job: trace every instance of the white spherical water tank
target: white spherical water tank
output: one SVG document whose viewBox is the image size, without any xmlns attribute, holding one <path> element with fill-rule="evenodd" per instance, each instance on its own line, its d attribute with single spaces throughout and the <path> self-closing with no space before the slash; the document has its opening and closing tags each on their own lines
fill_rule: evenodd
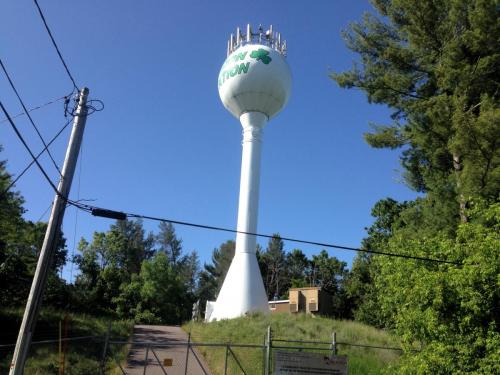
<svg viewBox="0 0 500 375">
<path fill-rule="evenodd" d="M 218 88 L 220 97 L 224 105 L 241 123 L 243 132 L 241 174 L 235 254 L 217 298 L 216 302 L 207 303 L 205 319 L 209 321 L 234 318 L 253 312 L 269 313 L 269 304 L 256 256 L 256 236 L 251 233 L 257 233 L 262 135 L 265 124 L 283 108 L 289 99 L 291 88 L 291 72 L 285 59 L 286 49 L 286 42 L 282 43 L 280 34 L 273 32 L 272 25 L 265 33 L 260 26 L 257 33 L 253 33 L 247 24 L 247 32 L 243 35 L 238 28 L 235 39 L 233 35 L 228 43 L 227 56 L 218 77 Z"/>
<path fill-rule="evenodd" d="M 218 82 L 219 95 L 224 105 L 238 120 L 242 114 L 248 112 L 258 112 L 263 113 L 270 119 L 280 111 L 288 101 L 291 90 L 291 74 L 290 69 L 283 55 L 276 50 L 268 46 L 260 44 L 247 44 L 238 48 L 227 57 L 219 73 Z"/>
</svg>

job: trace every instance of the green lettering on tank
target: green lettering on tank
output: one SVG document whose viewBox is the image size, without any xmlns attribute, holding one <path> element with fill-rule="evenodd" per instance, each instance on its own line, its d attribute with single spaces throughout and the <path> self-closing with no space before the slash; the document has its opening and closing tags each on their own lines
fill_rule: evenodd
<svg viewBox="0 0 500 375">
<path fill-rule="evenodd" d="M 246 52 L 235 54 L 233 57 L 233 61 L 235 62 L 239 60 L 244 60 L 247 54 L 247 51 L 244 51 Z"/>
<path fill-rule="evenodd" d="M 239 72 L 238 65 L 235 65 L 230 71 L 230 76 L 233 77 L 237 74 L 239 74 Z"/>
<path fill-rule="evenodd" d="M 220 86 L 228 79 L 237 75 L 244 74 L 248 73 L 250 64 L 250 62 L 245 62 L 247 63 L 236 64 L 230 69 L 222 71 L 219 76 L 218 81 L 218 86 Z"/>
<path fill-rule="evenodd" d="M 245 73 L 245 74 L 247 73 L 249 68 L 250 62 L 245 63 L 247 64 L 242 63 L 239 65 L 238 70 L 238 74 Z"/>
<path fill-rule="evenodd" d="M 240 60 L 241 61 L 245 59 L 248 52 L 249 51 L 244 51 L 246 52 L 241 52 L 234 54 L 230 56 L 224 61 L 223 66 L 224 67 L 228 64 L 232 62 L 236 62 Z"/>
</svg>

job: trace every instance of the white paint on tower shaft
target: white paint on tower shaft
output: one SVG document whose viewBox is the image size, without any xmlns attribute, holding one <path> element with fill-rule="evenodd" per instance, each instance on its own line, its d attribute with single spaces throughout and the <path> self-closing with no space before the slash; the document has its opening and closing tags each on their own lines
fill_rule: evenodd
<svg viewBox="0 0 500 375">
<path fill-rule="evenodd" d="M 240 119 L 243 129 L 242 155 L 239 202 L 238 213 L 237 230 L 243 232 L 256 233 L 257 228 L 260 181 L 261 147 L 263 128 L 267 122 L 267 116 L 259 112 L 248 112 L 241 115 Z M 256 253 L 256 236 L 238 233 L 236 239 L 236 253 Z"/>
</svg>

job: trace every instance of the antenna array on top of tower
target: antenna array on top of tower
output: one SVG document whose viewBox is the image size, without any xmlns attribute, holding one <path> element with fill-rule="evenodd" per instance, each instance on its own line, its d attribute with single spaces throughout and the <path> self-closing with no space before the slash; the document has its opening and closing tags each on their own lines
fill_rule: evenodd
<svg viewBox="0 0 500 375">
<path fill-rule="evenodd" d="M 244 34 L 239 27 L 236 30 L 236 35 L 231 34 L 230 38 L 227 43 L 227 57 L 238 48 L 243 45 L 248 44 L 261 44 L 269 46 L 284 56 L 286 56 L 287 48 L 286 41 L 281 39 L 281 33 L 273 31 L 273 27 L 271 24 L 268 30 L 264 31 L 262 25 L 259 25 L 258 32 L 252 32 L 250 24 L 247 24 L 246 31 Z"/>
</svg>

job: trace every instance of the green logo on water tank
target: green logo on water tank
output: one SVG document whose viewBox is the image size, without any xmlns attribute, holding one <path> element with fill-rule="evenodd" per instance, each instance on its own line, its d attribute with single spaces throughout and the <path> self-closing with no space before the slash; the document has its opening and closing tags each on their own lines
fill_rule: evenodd
<svg viewBox="0 0 500 375">
<path fill-rule="evenodd" d="M 267 65 L 268 64 L 272 61 L 271 57 L 267 56 L 269 55 L 269 51 L 261 48 L 260 49 L 252 51 L 250 55 L 250 57 L 255 58 L 258 62 L 259 60 L 261 61 L 265 64 Z"/>
</svg>

